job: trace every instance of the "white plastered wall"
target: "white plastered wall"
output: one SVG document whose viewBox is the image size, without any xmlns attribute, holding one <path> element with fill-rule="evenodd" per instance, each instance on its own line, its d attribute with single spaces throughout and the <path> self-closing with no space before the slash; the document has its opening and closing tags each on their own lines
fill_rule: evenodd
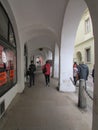
<svg viewBox="0 0 98 130">
<path fill-rule="evenodd" d="M 54 78 L 59 78 L 59 49 L 57 44 L 55 44 L 54 57 L 54 75 L 53 73 Z"/>
<path fill-rule="evenodd" d="M 18 91 L 20 93 L 23 92 L 24 89 L 25 87 L 24 83 L 25 83 L 25 78 L 24 78 L 24 65 L 26 64 L 24 62 L 26 62 L 24 61 L 24 41 L 20 38 L 20 42 L 21 44 L 20 45 L 21 50 L 20 49 L 18 50 L 18 48 L 17 48 L 18 51 L 17 52 L 17 61 L 19 62 L 17 63 L 17 72 L 18 72 L 18 82 L 17 82 L 17 85 L 18 85 Z M 20 50 L 20 51 L 19 51 Z"/>
<path fill-rule="evenodd" d="M 80 20 L 84 10 L 87 7 L 85 2 L 82 0 L 69 0 L 69 1 L 68 5 L 66 9 L 63 23 L 61 39 L 61 43 L 60 58 L 60 88 L 59 86 L 60 91 L 72 92 L 75 91 L 75 88 L 70 79 L 71 78 L 73 78 L 73 59 L 74 43 L 76 35 L 76 33 Z"/>
<path fill-rule="evenodd" d="M 49 49 L 47 55 L 47 59 L 51 59 L 52 61 L 52 53 Z"/>
</svg>

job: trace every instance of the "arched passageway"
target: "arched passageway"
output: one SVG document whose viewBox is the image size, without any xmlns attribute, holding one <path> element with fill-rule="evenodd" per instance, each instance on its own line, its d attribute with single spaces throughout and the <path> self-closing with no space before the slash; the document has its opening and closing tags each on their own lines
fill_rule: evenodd
<svg viewBox="0 0 98 130">
<path fill-rule="evenodd" d="M 71 0 L 67 1 L 63 0 L 64 1 L 59 3 L 59 1 L 58 0 L 57 9 L 56 7 L 54 12 L 54 6 L 50 6 L 51 8 L 50 12 L 46 17 L 45 13 L 48 12 L 49 8 L 47 8 L 45 12 L 44 8 L 42 8 L 42 4 L 31 1 L 34 3 L 30 4 L 25 1 L 24 4 L 25 4 L 24 8 L 20 6 L 22 1 L 21 0 L 19 4 L 18 2 L 20 1 L 12 1 L 8 0 L 8 2 L 6 1 L 0 0 L 5 8 L 12 22 L 15 32 L 17 44 L 17 52 L 18 59 L 17 63 L 18 73 L 18 80 L 17 84 L 13 90 L 8 93 L 6 93 L 6 98 L 4 95 L 1 100 L 4 99 L 6 100 L 6 106 L 8 106 L 13 98 L 16 94 L 18 92 L 22 92 L 24 89 L 24 43 L 28 42 L 29 40 L 33 39 L 32 41 L 34 41 L 35 37 L 40 38 L 42 32 L 43 37 L 47 37 L 47 38 L 49 41 L 41 39 L 39 39 L 43 45 L 42 41 L 46 41 L 47 42 L 47 46 L 49 45 L 49 48 L 53 48 L 55 43 L 57 43 L 60 51 L 60 62 L 59 66 L 60 70 L 60 76 L 59 78 L 60 82 L 60 86 L 59 87 L 60 91 L 68 91 L 66 92 L 72 91 L 70 92 L 75 91 L 75 89 L 70 80 L 71 77 L 72 79 L 73 50 L 74 46 L 73 44 L 75 39 L 76 32 L 81 16 L 85 8 L 88 6 L 91 16 L 93 24 L 95 41 L 95 67 L 96 71 L 95 76 L 94 97 L 94 107 L 93 112 L 94 110 L 93 130 L 97 130 L 98 126 L 97 122 L 96 121 L 98 117 L 97 111 L 98 103 L 98 90 L 97 86 L 98 82 L 97 83 L 98 71 L 98 64 L 97 60 L 98 46 L 97 41 L 98 43 L 98 35 L 97 37 L 98 31 L 97 29 L 98 25 L 98 18 L 97 20 L 98 9 L 97 4 L 98 6 L 98 2 L 97 0 L 93 1 L 85 0 Z M 19 10 L 23 9 L 23 11 L 25 7 L 29 7 L 27 6 L 28 4 L 31 8 L 32 6 L 38 7 L 37 10 L 38 15 L 36 15 L 36 12 L 37 11 L 32 11 L 32 12 L 33 16 L 31 17 L 33 18 L 29 19 L 29 11 L 25 12 L 25 16 L 28 16 L 28 17 L 23 17 L 21 20 L 21 16 L 24 16 L 22 11 Z M 50 5 L 55 5 L 56 0 L 52 1 L 52 4 L 50 4 L 50 1 L 48 1 L 48 6 Z M 36 44 L 33 42 L 33 48 Z M 56 13 L 57 15 L 56 15 L 55 14 L 56 11 L 61 13 Z M 36 10 L 37 9 L 33 8 L 32 9 Z M 54 19 L 53 24 L 52 23 L 52 19 L 53 21 Z M 64 22 L 63 19 L 63 15 L 64 17 Z M 62 22 L 63 21 L 63 25 L 62 27 Z M 51 42 L 49 39 L 52 39 Z M 64 14 L 64 10 L 65 12 L 65 16 Z M 35 14 L 33 14 L 33 12 L 35 12 Z M 54 15 L 50 15 L 50 14 L 54 14 Z M 38 4 L 37 5 L 37 6 L 34 5 Z M 36 17 L 38 16 L 40 16 L 40 17 Z M 53 17 L 55 16 L 59 17 Z M 21 13 L 18 12 L 20 11 Z"/>
</svg>

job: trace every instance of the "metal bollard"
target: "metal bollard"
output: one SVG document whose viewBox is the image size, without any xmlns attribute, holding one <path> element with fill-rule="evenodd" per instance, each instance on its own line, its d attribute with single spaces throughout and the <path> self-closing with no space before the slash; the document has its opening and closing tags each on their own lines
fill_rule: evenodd
<svg viewBox="0 0 98 130">
<path fill-rule="evenodd" d="M 84 79 L 80 79 L 79 82 L 79 89 L 78 102 L 78 107 L 82 108 L 86 108 L 87 106 L 86 96 L 85 87 L 85 80 Z"/>
</svg>

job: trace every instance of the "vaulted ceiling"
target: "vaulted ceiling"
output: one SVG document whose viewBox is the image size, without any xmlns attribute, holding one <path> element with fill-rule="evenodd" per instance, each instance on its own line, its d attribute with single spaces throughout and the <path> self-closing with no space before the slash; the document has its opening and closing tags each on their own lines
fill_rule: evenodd
<svg viewBox="0 0 98 130">
<path fill-rule="evenodd" d="M 21 38 L 23 38 L 25 42 L 29 43 L 30 46 L 32 42 L 32 45 L 35 44 L 35 40 L 38 47 L 40 45 L 41 47 L 41 43 L 42 43 L 46 44 L 51 47 L 48 48 L 51 48 L 53 43 L 59 43 L 60 39 L 61 30 L 63 22 L 63 19 L 65 11 L 66 6 L 68 2 L 68 0 L 8 0 L 9 3 L 14 14 L 18 28 L 19 33 L 20 31 Z M 32 47 L 31 45 L 30 48 Z"/>
</svg>

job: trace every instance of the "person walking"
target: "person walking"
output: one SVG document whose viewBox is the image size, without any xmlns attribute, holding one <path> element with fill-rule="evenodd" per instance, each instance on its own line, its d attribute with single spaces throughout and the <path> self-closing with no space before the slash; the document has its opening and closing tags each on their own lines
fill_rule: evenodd
<svg viewBox="0 0 98 130">
<path fill-rule="evenodd" d="M 78 67 L 77 62 L 74 62 L 73 67 L 74 69 L 74 67 Z"/>
<path fill-rule="evenodd" d="M 48 61 L 46 61 L 46 63 L 43 67 L 42 69 L 45 76 L 46 87 L 47 85 L 49 88 L 50 81 L 50 65 Z"/>
<path fill-rule="evenodd" d="M 76 85 L 78 78 L 78 69 L 75 65 L 73 68 L 73 73 L 74 85 Z"/>
<path fill-rule="evenodd" d="M 85 83 L 85 90 L 86 88 L 86 80 L 88 80 L 89 70 L 88 66 L 85 64 L 83 63 L 85 62 L 81 62 L 78 66 L 78 70 L 79 80 L 84 79 Z"/>
<path fill-rule="evenodd" d="M 34 86 L 35 82 L 35 75 L 36 67 L 33 60 L 32 59 L 30 66 L 29 64 L 29 69 L 30 73 L 29 71 L 30 79 L 30 88 L 32 85 L 32 81 Z"/>
</svg>

